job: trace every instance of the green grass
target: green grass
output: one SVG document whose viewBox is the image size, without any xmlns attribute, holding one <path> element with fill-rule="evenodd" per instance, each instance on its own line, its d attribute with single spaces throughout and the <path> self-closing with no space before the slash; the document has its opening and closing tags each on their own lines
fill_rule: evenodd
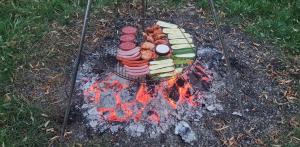
<svg viewBox="0 0 300 147">
<path fill-rule="evenodd" d="M 25 61 L 33 59 L 33 52 L 43 50 L 43 48 L 32 48 L 33 44 L 39 42 L 44 34 L 51 31 L 50 24 L 54 22 L 64 25 L 68 25 L 73 16 L 77 13 L 83 17 L 86 0 L 0 0 L 0 79 L 0 146 L 44 146 L 50 138 L 49 134 L 42 130 L 46 120 L 41 116 L 41 112 L 38 108 L 32 107 L 30 103 L 20 100 L 19 97 L 15 97 L 11 100 L 7 102 L 3 100 L 6 93 L 12 93 L 8 88 L 12 81 L 12 76 L 18 66 L 23 65 L 23 69 L 28 67 Z M 99 8 L 115 1 L 116 0 L 93 0 L 93 8 Z"/>
<path fill-rule="evenodd" d="M 45 146 L 48 142 L 48 138 L 52 136 L 53 134 L 46 132 L 45 128 L 51 127 L 52 123 L 50 120 L 48 123 L 48 119 L 42 116 L 40 112 L 37 108 L 31 106 L 27 103 L 17 98 L 12 96 L 8 100 L 8 95 L 6 100 L 0 98 L 0 143 L 3 147 L 16 146 L 31 146 L 29 147 L 38 146 Z"/>
<path fill-rule="evenodd" d="M 215 0 L 217 8 L 225 12 L 226 16 L 224 19 L 229 21 L 229 23 L 242 24 L 245 28 L 246 32 L 250 33 L 258 39 L 263 39 L 275 44 L 279 46 L 286 51 L 292 54 L 300 54 L 300 0 Z M 209 6 L 206 0 L 198 0 L 198 6 L 208 8 Z"/>
</svg>

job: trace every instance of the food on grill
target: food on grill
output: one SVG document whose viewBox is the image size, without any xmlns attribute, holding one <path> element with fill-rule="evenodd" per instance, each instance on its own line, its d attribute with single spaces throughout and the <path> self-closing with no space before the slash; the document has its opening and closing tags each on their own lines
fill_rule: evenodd
<svg viewBox="0 0 300 147">
<path fill-rule="evenodd" d="M 175 28 L 177 29 L 164 28 L 163 31 L 163 33 L 170 34 L 178 34 L 176 35 L 180 34 L 185 33 L 185 30 L 183 29 Z"/>
<path fill-rule="evenodd" d="M 129 75 L 134 76 L 144 76 L 148 74 L 149 72 L 149 70 L 144 70 L 146 71 L 138 72 L 133 72 L 129 71 L 125 72 Z"/>
<path fill-rule="evenodd" d="M 140 70 L 146 68 L 150 67 L 148 65 L 134 66 L 133 67 L 126 65 L 123 66 L 126 68 L 132 70 Z"/>
<path fill-rule="evenodd" d="M 121 61 L 122 64 L 125 65 L 126 65 L 130 67 L 138 67 L 146 65 L 148 65 L 148 62 L 144 63 L 134 63 Z"/>
<path fill-rule="evenodd" d="M 166 40 L 166 34 L 164 34 L 160 26 L 158 25 L 152 25 L 154 26 L 147 27 L 145 31 L 144 33 L 143 31 L 143 36 L 146 41 L 157 44 L 158 43 L 155 43 L 157 40 Z M 165 44 L 166 41 L 164 41 Z"/>
<path fill-rule="evenodd" d="M 153 34 L 153 38 L 154 40 L 158 40 L 166 38 L 167 36 L 168 35 L 164 34 L 162 32 L 160 33 L 155 33 Z"/>
<path fill-rule="evenodd" d="M 174 59 L 174 64 L 177 65 L 184 65 L 188 64 L 188 65 L 192 64 L 193 60 L 189 59 L 176 58 L 178 59 Z"/>
<path fill-rule="evenodd" d="M 192 36 L 183 29 L 177 27 L 177 25 L 161 21 L 158 21 L 156 24 L 146 28 L 142 35 L 144 38 L 144 42 L 140 44 L 140 47 L 137 47 L 135 43 L 136 40 L 137 28 L 129 26 L 122 28 L 122 36 L 120 36 L 120 42 L 119 49 L 117 52 L 117 60 L 122 64 L 127 75 L 136 77 L 143 76 L 150 74 L 152 78 L 165 78 L 175 76 L 183 71 L 184 67 L 190 64 L 194 61 L 192 60 L 196 55 L 194 50 L 194 46 Z"/>
<path fill-rule="evenodd" d="M 169 28 L 178 28 L 178 26 L 177 25 L 166 22 L 162 21 L 158 21 L 156 24 L 162 27 Z"/>
<path fill-rule="evenodd" d="M 188 44 L 193 42 L 192 38 L 186 38 L 184 39 L 177 39 L 169 40 L 170 44 L 174 45 L 179 44 Z"/>
<path fill-rule="evenodd" d="M 158 77 L 163 78 L 175 76 L 183 71 L 183 68 L 176 68 L 173 72 L 163 73 L 164 74 L 159 74 Z"/>
<path fill-rule="evenodd" d="M 173 63 L 173 60 L 171 59 L 166 59 L 164 60 L 152 61 L 148 62 L 151 64 L 149 65 L 160 64 L 165 64 L 169 62 Z"/>
<path fill-rule="evenodd" d="M 134 69 L 127 66 L 126 68 L 125 66 L 125 71 L 132 73 L 140 73 L 149 72 L 149 68 L 147 67 L 142 68 L 138 69 Z"/>
<path fill-rule="evenodd" d="M 161 44 L 162 45 L 158 45 L 155 50 L 157 54 L 158 53 L 160 55 L 167 55 L 170 51 L 170 50 L 169 46 Z"/>
<path fill-rule="evenodd" d="M 119 54 L 116 56 L 124 59 L 133 59 L 137 57 L 140 57 L 141 53 L 140 55 L 140 52 L 136 52 L 135 54 L 131 55 L 121 55 Z"/>
<path fill-rule="evenodd" d="M 179 39 L 188 38 L 192 38 L 192 36 L 190 34 L 186 33 L 180 33 L 178 34 L 168 34 L 168 39 Z"/>
<path fill-rule="evenodd" d="M 131 26 L 127 26 L 123 28 L 122 29 L 122 33 L 125 34 L 129 34 L 136 35 L 137 33 L 137 28 Z"/>
<path fill-rule="evenodd" d="M 126 56 L 134 55 L 135 53 L 140 52 L 140 47 L 135 47 L 134 49 L 126 51 L 120 49 L 117 51 L 117 55 Z"/>
<path fill-rule="evenodd" d="M 141 53 L 141 58 L 148 61 L 154 58 L 155 54 L 153 51 L 149 50 L 142 50 Z"/>
<path fill-rule="evenodd" d="M 193 48 L 185 48 L 183 49 L 173 50 L 173 54 L 176 54 L 174 55 L 178 54 L 182 54 L 191 53 L 195 53 L 195 52 Z"/>
<path fill-rule="evenodd" d="M 195 53 L 188 53 L 186 54 L 185 54 L 173 55 L 178 58 L 194 58 L 195 57 Z"/>
<path fill-rule="evenodd" d="M 136 44 L 131 42 L 123 42 L 125 43 L 121 43 L 119 46 L 119 48 L 126 51 L 134 49 L 136 46 Z"/>
<path fill-rule="evenodd" d="M 145 50 L 153 50 L 155 48 L 155 44 L 154 44 L 150 42 L 144 42 L 143 44 L 142 42 L 141 48 Z"/>
<path fill-rule="evenodd" d="M 174 50 L 178 49 L 191 48 L 196 47 L 192 44 L 180 44 L 176 45 L 172 45 L 171 48 Z"/>
<path fill-rule="evenodd" d="M 128 42 L 134 42 L 136 38 L 134 35 L 130 34 L 128 35 L 122 35 L 120 38 L 121 43 Z"/>
<path fill-rule="evenodd" d="M 174 65 L 173 61 L 172 63 L 160 64 L 154 65 L 150 65 L 149 68 L 150 70 L 154 70 L 163 68 L 171 66 L 175 66 Z"/>
<path fill-rule="evenodd" d="M 168 45 L 169 44 L 168 40 L 164 39 L 159 39 L 161 40 L 156 40 L 154 43 L 157 45 L 161 44 Z"/>
<path fill-rule="evenodd" d="M 155 70 L 150 70 L 150 74 L 154 75 L 153 74 L 165 73 L 170 72 L 175 70 L 175 67 L 167 67 L 163 68 Z"/>
</svg>

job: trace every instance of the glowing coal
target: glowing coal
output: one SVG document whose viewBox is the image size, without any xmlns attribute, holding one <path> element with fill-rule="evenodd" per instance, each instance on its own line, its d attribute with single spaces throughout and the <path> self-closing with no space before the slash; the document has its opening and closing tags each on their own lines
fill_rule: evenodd
<svg viewBox="0 0 300 147">
<path fill-rule="evenodd" d="M 186 130 L 178 125 L 180 121 L 191 122 L 195 122 L 200 121 L 203 111 L 207 110 L 201 106 L 207 106 L 216 104 L 216 100 L 215 92 L 219 90 L 214 88 L 223 86 L 222 81 L 218 80 L 218 75 L 208 69 L 205 63 L 196 63 L 194 67 L 179 78 L 173 78 L 163 82 L 155 83 L 137 83 L 123 79 L 110 71 L 100 76 L 91 71 L 93 66 L 94 61 L 90 61 L 83 65 L 79 74 L 78 82 L 80 91 L 83 91 L 84 100 L 81 107 L 88 126 L 92 128 L 96 131 L 102 132 L 109 130 L 114 133 L 120 130 L 125 130 L 130 136 L 141 136 L 156 137 L 161 134 L 164 133 L 172 127 L 177 126 L 178 131 L 181 136 L 190 142 L 195 139 L 194 135 L 184 134 L 179 130 Z M 186 124 L 182 126 L 189 126 L 189 129 L 193 129 L 193 124 Z M 192 137 L 185 138 L 186 135 Z"/>
</svg>

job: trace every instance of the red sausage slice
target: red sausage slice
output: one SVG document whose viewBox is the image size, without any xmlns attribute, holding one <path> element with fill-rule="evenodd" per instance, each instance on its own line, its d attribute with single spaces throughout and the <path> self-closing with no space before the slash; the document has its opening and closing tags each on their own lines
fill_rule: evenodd
<svg viewBox="0 0 300 147">
<path fill-rule="evenodd" d="M 120 41 L 123 43 L 124 42 L 134 42 L 135 40 L 135 36 L 131 34 L 127 34 L 129 35 L 123 35 L 120 37 Z"/>
<path fill-rule="evenodd" d="M 119 48 L 123 50 L 128 51 L 135 48 L 136 46 L 136 44 L 131 42 L 123 42 L 125 43 L 121 43 L 119 46 Z"/>
<path fill-rule="evenodd" d="M 137 28 L 131 26 L 127 26 L 123 28 L 122 29 L 122 33 L 125 34 L 129 34 L 136 35 L 137 33 Z"/>
</svg>

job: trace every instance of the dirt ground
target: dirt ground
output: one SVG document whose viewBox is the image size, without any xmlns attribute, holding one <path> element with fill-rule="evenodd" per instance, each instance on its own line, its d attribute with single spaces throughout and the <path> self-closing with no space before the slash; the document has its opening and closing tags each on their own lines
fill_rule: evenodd
<svg viewBox="0 0 300 147">
<path fill-rule="evenodd" d="M 230 67 L 220 72 L 226 82 L 226 88 L 217 95 L 217 100 L 224 106 L 224 111 L 210 112 L 205 113 L 198 125 L 192 126 L 198 135 L 197 142 L 192 146 L 237 146 L 270 145 L 281 144 L 296 140 L 291 140 L 293 134 L 289 134 L 292 130 L 295 118 L 300 112 L 295 86 L 299 77 L 299 57 L 289 61 L 284 57 L 278 48 L 265 42 L 253 39 L 243 32 L 243 28 L 226 25 L 222 25 L 221 30 L 224 36 L 226 46 L 230 53 L 229 61 Z M 16 91 L 45 110 L 51 118 L 56 128 L 55 133 L 59 134 L 59 129 L 62 123 L 67 89 L 73 62 L 77 51 L 82 22 L 82 17 L 78 16 L 73 19 L 69 26 L 61 26 L 55 23 L 51 27 L 52 31 L 45 35 L 42 42 L 36 45 L 44 50 L 36 54 L 36 59 L 29 60 L 30 70 L 21 67 L 15 76 Z M 69 144 L 74 144 L 112 146 L 191 146 L 182 141 L 180 137 L 171 132 L 154 139 L 133 138 L 123 133 L 114 134 L 106 133 L 100 134 L 92 132 L 89 128 L 84 127 L 82 117 L 72 110 L 71 119 L 67 131 L 72 133 L 67 135 Z M 160 7 L 149 6 L 146 16 L 150 19 L 155 18 L 172 22 L 180 25 L 192 34 L 198 43 L 197 46 L 208 46 L 214 48 L 221 49 L 221 45 L 215 29 L 214 23 L 211 19 L 211 15 L 205 10 L 195 8 L 191 3 L 179 10 L 174 8 L 166 9 L 159 9 Z M 91 16 L 87 37 L 87 41 L 83 57 L 95 52 L 102 41 L 114 37 L 116 29 L 129 22 L 139 23 L 140 14 L 136 10 L 140 8 L 133 4 L 129 11 L 127 6 L 118 6 L 119 10 L 106 8 L 101 11 L 94 11 Z M 50 144 L 57 142 L 51 139 Z M 238 115 L 232 113 L 238 111 Z"/>
</svg>

